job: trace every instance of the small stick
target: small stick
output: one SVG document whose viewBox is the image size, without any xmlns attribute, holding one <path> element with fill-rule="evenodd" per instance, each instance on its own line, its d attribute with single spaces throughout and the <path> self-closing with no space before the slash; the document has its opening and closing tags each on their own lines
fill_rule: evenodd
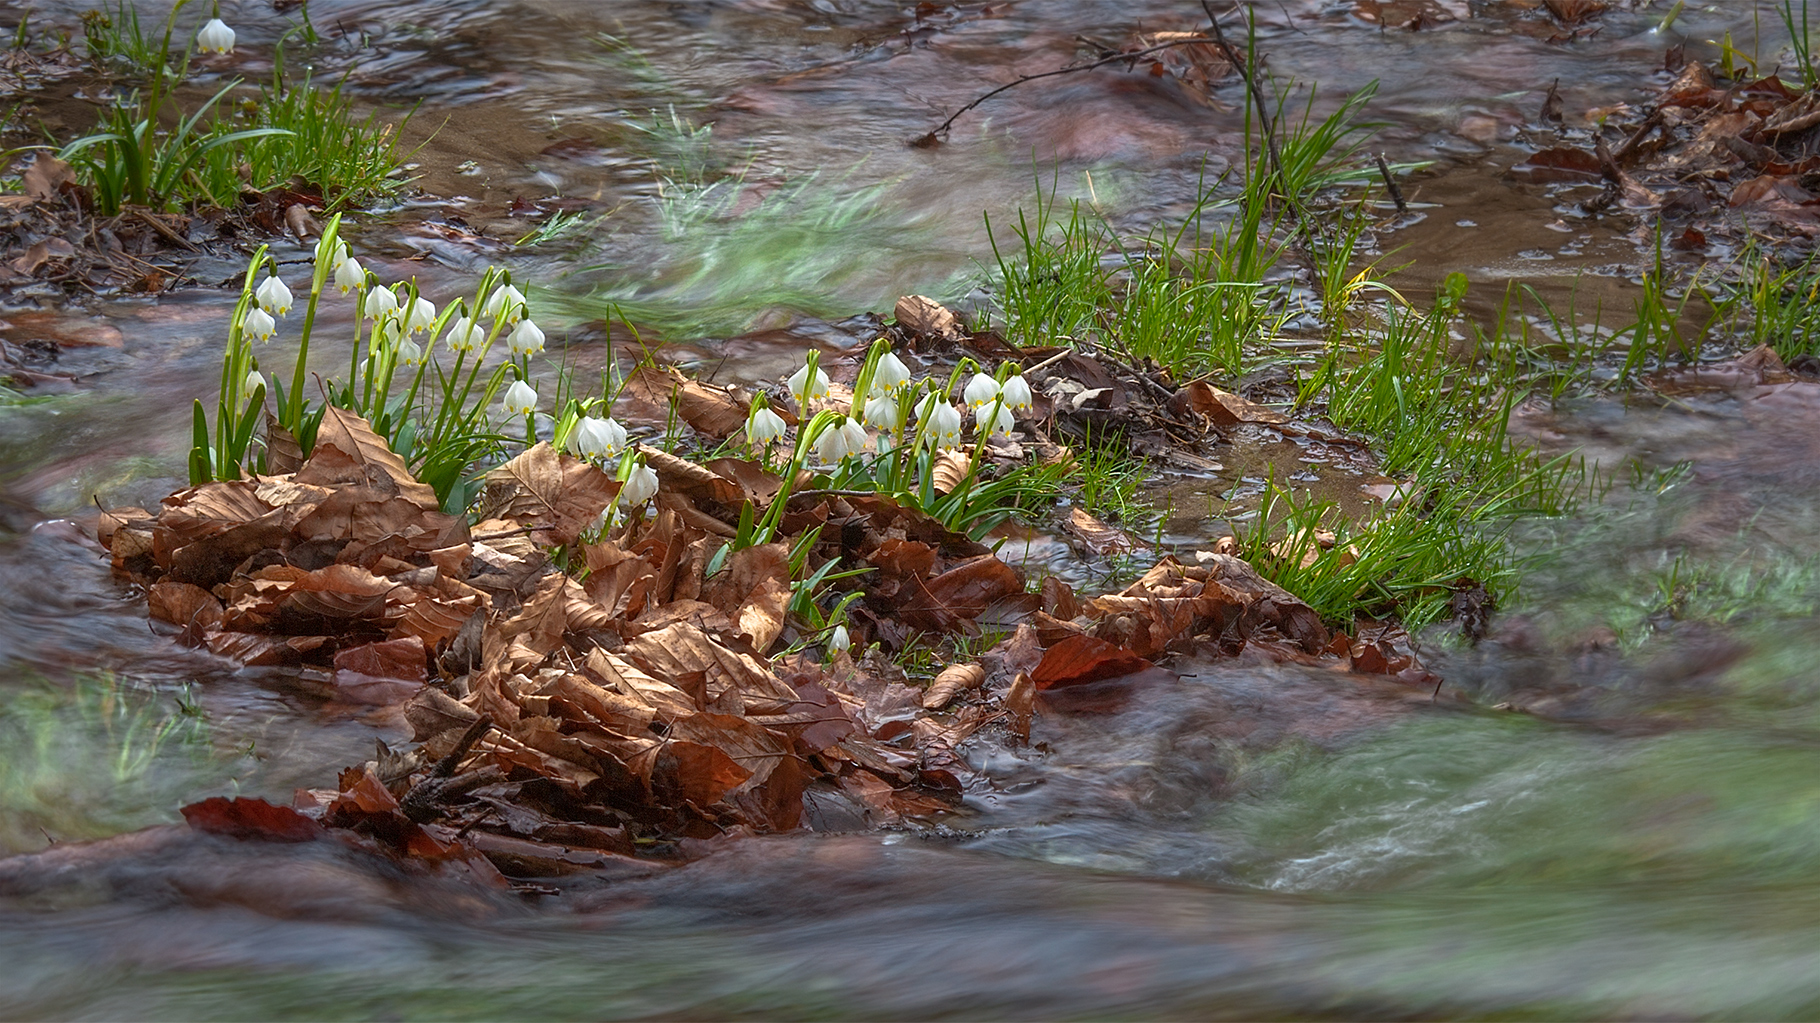
<svg viewBox="0 0 1820 1023">
<path fill-rule="evenodd" d="M 469 726 L 449 753 L 438 761 L 424 779 L 411 788 L 400 802 L 399 809 L 407 818 L 418 823 L 426 823 L 439 816 L 436 804 L 446 797 L 459 794 L 494 780 L 485 768 L 465 778 L 450 780 L 462 760 L 493 725 L 491 718 L 483 715 Z M 493 775 L 504 778 L 496 768 L 490 768 Z"/>
<path fill-rule="evenodd" d="M 1092 70 L 1105 65 L 1131 61 L 1151 53 L 1178 46 L 1215 41 L 1200 36 L 1173 40 L 1136 51 L 1118 53 L 1087 64 L 1076 65 L 1030 75 L 1021 75 L 1011 82 L 985 93 L 962 107 L 934 130 L 912 141 L 912 145 L 921 148 L 926 148 L 936 144 L 960 116 L 1000 93 L 1027 82 L 1054 76 Z"/>
<path fill-rule="evenodd" d="M 1378 153 L 1376 157 L 1376 163 L 1389 193 L 1394 202 L 1399 215 L 1405 215 L 1408 211 L 1407 203 L 1382 153 Z"/>
</svg>

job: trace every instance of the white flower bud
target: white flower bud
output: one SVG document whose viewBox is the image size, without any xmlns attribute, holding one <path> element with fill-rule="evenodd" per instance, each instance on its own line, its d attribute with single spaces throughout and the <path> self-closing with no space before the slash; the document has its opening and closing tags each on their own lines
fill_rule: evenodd
<svg viewBox="0 0 1820 1023">
<path fill-rule="evenodd" d="M 280 316 L 285 315 L 293 305 L 293 292 L 275 275 L 267 277 L 258 287 L 254 295 L 260 307 L 269 313 Z"/>
<path fill-rule="evenodd" d="M 248 399 L 252 398 L 259 389 L 266 386 L 264 378 L 257 370 L 253 370 L 248 373 L 243 384 L 243 393 Z"/>
<path fill-rule="evenodd" d="M 851 640 L 847 628 L 844 624 L 835 626 L 830 635 L 827 645 L 831 651 L 845 651 L 851 648 Z"/>
<path fill-rule="evenodd" d="M 508 343 L 514 355 L 528 355 L 544 351 L 545 334 L 528 318 L 521 321 L 508 337 Z"/>
<path fill-rule="evenodd" d="M 537 392 L 531 385 L 521 379 L 509 386 L 502 400 L 502 406 L 508 415 L 528 415 L 534 411 L 538 400 Z"/>
<path fill-rule="evenodd" d="M 211 18 L 198 33 L 196 40 L 199 49 L 204 52 L 232 53 L 235 41 L 235 32 L 219 18 Z"/>
<path fill-rule="evenodd" d="M 399 362 L 407 366 L 418 366 L 423 364 L 425 359 L 424 351 L 415 343 L 407 339 L 399 342 L 397 349 Z"/>
<path fill-rule="evenodd" d="M 249 310 L 243 322 L 243 333 L 262 342 L 269 342 L 275 334 L 276 322 L 266 311 L 256 306 Z"/>
</svg>

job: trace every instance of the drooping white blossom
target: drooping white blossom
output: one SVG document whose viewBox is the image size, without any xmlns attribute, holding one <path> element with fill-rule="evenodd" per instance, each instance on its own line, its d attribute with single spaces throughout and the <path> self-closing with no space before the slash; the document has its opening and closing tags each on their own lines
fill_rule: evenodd
<svg viewBox="0 0 1820 1023">
<path fill-rule="evenodd" d="M 1012 373 L 1001 386 L 1001 391 L 1006 407 L 1016 411 L 1027 411 L 1033 407 L 1033 396 L 1030 386 L 1021 373 Z"/>
<path fill-rule="evenodd" d="M 640 461 L 634 464 L 623 481 L 618 496 L 618 505 L 622 508 L 637 508 L 655 496 L 659 488 L 659 481 L 655 471 Z"/>
<path fill-rule="evenodd" d="M 468 317 L 459 317 L 451 321 L 447 335 L 447 341 L 451 349 L 457 352 L 467 352 L 472 351 L 485 340 L 485 332 Z"/>
<path fill-rule="evenodd" d="M 782 438 L 788 426 L 779 414 L 767 407 L 761 406 L 754 409 L 749 416 L 746 425 L 746 436 L 753 445 L 761 447 Z"/>
<path fill-rule="evenodd" d="M 1012 410 L 999 401 L 977 408 L 974 413 L 976 429 L 982 437 L 1002 436 L 1009 437 L 1014 429 L 1016 421 Z"/>
<path fill-rule="evenodd" d="M 204 52 L 232 53 L 235 41 L 235 31 L 218 18 L 211 18 L 198 33 L 196 40 L 199 49 Z"/>
<path fill-rule="evenodd" d="M 404 327 L 408 333 L 416 333 L 430 328 L 434 323 L 437 314 L 435 306 L 425 298 L 419 296 L 410 302 L 409 309 L 404 318 Z"/>
<path fill-rule="evenodd" d="M 335 268 L 334 279 L 340 292 L 345 295 L 352 290 L 365 287 L 366 281 L 365 270 L 356 258 L 348 257 Z"/>
<path fill-rule="evenodd" d="M 515 323 L 525 316 L 526 297 L 514 286 L 506 285 L 491 292 L 481 306 L 481 316 L 497 321 L 503 317 L 507 325 Z"/>
<path fill-rule="evenodd" d="M 506 391 L 502 400 L 502 405 L 507 413 L 513 415 L 529 415 L 535 410 L 538 400 L 537 392 L 530 384 L 522 380 L 516 380 Z"/>
<path fill-rule="evenodd" d="M 364 317 L 375 320 L 398 311 L 399 305 L 396 294 L 390 287 L 375 287 L 365 294 L 362 304 L 362 313 Z"/>
<path fill-rule="evenodd" d="M 545 334 L 528 318 L 521 321 L 511 332 L 508 337 L 508 343 L 513 355 L 528 355 L 543 351 L 545 342 Z"/>
<path fill-rule="evenodd" d="M 614 457 L 627 445 L 627 435 L 623 426 L 610 417 L 604 418 L 585 416 L 578 420 L 569 436 L 568 445 L 573 453 L 585 459 L 599 461 Z"/>
<path fill-rule="evenodd" d="M 999 385 L 993 377 L 984 373 L 976 373 L 963 389 L 963 399 L 970 408 L 976 409 L 994 400 L 1000 393 Z"/>
<path fill-rule="evenodd" d="M 899 413 L 898 403 L 892 393 L 879 393 L 865 404 L 863 411 L 865 421 L 870 425 L 881 430 L 897 429 Z"/>
<path fill-rule="evenodd" d="M 827 397 L 829 393 L 830 381 L 826 374 L 817 366 L 812 378 L 809 373 L 809 367 L 806 363 L 786 380 L 786 385 L 798 403 L 799 409 L 806 415 L 809 401 Z"/>
<path fill-rule="evenodd" d="M 293 304 L 293 294 L 275 274 L 267 277 L 258 287 L 255 293 L 255 297 L 258 303 L 266 312 L 278 316 L 286 315 Z"/>
<path fill-rule="evenodd" d="M 276 321 L 263 309 L 256 306 L 249 310 L 243 322 L 243 333 L 262 342 L 269 342 L 276 333 Z"/>
<path fill-rule="evenodd" d="M 909 369 L 896 354 L 887 350 L 875 364 L 868 397 L 889 393 L 909 382 L 911 375 Z"/>
</svg>

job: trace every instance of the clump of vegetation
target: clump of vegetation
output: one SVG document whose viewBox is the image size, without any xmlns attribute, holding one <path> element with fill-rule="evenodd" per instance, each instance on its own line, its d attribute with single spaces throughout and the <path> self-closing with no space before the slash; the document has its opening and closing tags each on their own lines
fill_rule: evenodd
<svg viewBox="0 0 1820 1023">
<path fill-rule="evenodd" d="M 320 191 L 330 209 L 355 205 L 396 191 L 403 183 L 395 174 L 401 158 L 395 129 L 373 114 L 358 120 L 340 85 L 324 92 L 309 79 L 286 85 L 282 41 L 276 50 L 273 77 L 253 94 L 241 95 L 243 82 L 234 78 L 190 110 L 178 99 L 177 88 L 188 80 L 196 52 L 232 52 L 234 32 L 216 18 L 172 50 L 185 0 L 178 0 L 158 34 L 144 33 L 135 10 L 123 3 L 110 12 L 90 11 L 83 19 L 88 52 L 93 62 L 119 75 L 131 87 L 103 110 L 96 130 L 62 146 L 57 155 L 72 165 L 80 182 L 90 187 L 97 211 L 112 215 L 128 204 L 163 209 L 195 204 L 234 207 L 245 189 L 265 190 L 299 180 Z"/>
</svg>

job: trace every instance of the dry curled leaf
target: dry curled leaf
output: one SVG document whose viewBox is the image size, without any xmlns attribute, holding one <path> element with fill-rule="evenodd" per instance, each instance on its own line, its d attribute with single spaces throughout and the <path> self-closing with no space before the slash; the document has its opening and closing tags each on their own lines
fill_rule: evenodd
<svg viewBox="0 0 1820 1023">
<path fill-rule="evenodd" d="M 962 693 L 977 688 L 983 684 L 986 673 L 984 667 L 978 664 L 954 664 L 946 667 L 939 673 L 923 697 L 922 705 L 925 709 L 938 710 L 945 707 Z"/>
</svg>

